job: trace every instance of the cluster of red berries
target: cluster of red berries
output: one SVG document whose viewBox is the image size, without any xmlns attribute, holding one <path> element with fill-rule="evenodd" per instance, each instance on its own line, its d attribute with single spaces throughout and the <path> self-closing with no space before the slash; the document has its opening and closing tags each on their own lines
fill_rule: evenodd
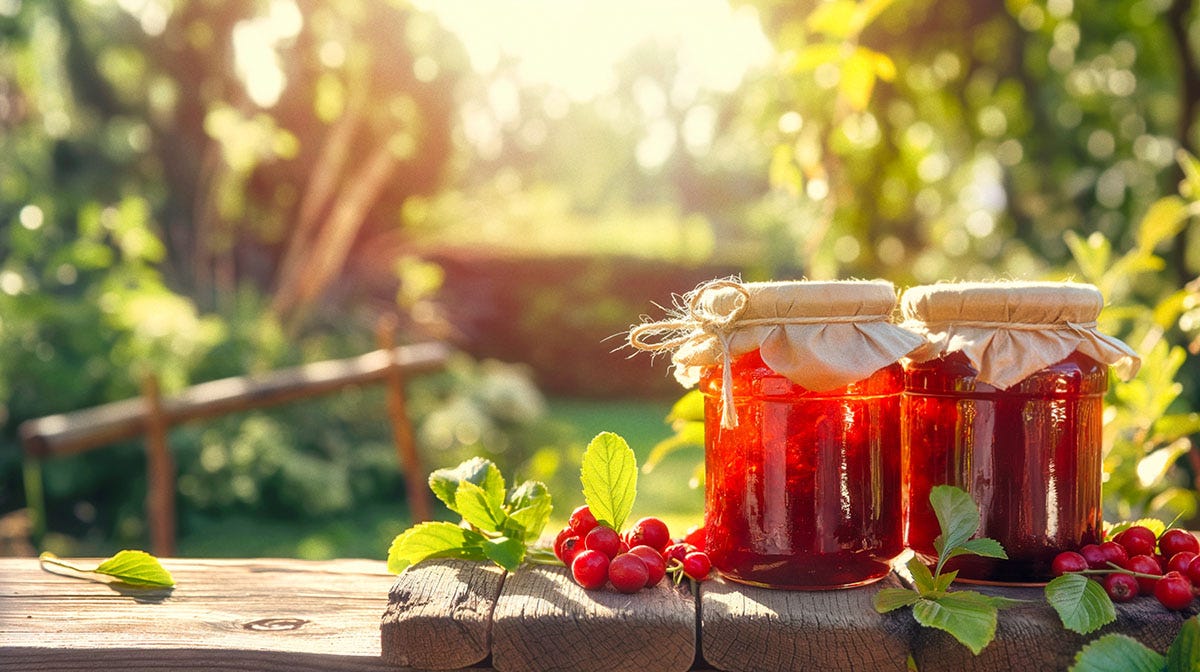
<svg viewBox="0 0 1200 672">
<path fill-rule="evenodd" d="M 1184 530 L 1168 529 L 1159 536 L 1145 526 L 1133 526 L 1117 534 L 1109 541 L 1098 544 L 1088 544 L 1075 551 L 1061 552 L 1052 561 L 1052 570 L 1056 577 L 1069 572 L 1090 574 L 1098 577 L 1113 602 L 1126 602 L 1139 595 L 1154 595 L 1163 606 L 1171 610 L 1183 610 L 1192 603 L 1195 591 L 1193 586 L 1200 586 L 1200 540 Z"/>
<path fill-rule="evenodd" d="M 587 506 L 581 506 L 572 513 L 567 526 L 556 536 L 553 553 L 569 568 L 575 581 L 587 590 L 601 589 L 608 582 L 621 593 L 633 593 L 645 587 L 655 586 L 669 573 L 680 579 L 684 576 L 700 581 L 707 579 L 711 571 L 711 563 L 706 553 L 685 540 L 672 540 L 667 525 L 658 519 L 651 517 L 640 519 L 623 535 L 612 528 L 598 522 Z"/>
</svg>

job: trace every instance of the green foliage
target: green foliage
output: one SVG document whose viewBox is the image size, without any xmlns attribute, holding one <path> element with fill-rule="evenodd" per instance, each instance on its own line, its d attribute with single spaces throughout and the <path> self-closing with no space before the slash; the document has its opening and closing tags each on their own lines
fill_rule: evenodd
<svg viewBox="0 0 1200 672">
<path fill-rule="evenodd" d="M 632 510 L 636 496 L 638 471 L 635 454 L 623 438 L 610 432 L 601 432 L 590 442 L 583 456 L 581 471 L 581 479 L 585 501 L 597 520 L 620 532 Z"/>
<path fill-rule="evenodd" d="M 77 572 L 101 574 L 115 578 L 119 583 L 142 588 L 167 588 L 175 586 L 175 581 L 169 572 L 162 566 L 157 558 L 143 551 L 137 550 L 123 550 L 103 561 L 94 568 L 86 569 L 63 561 L 52 553 L 44 552 L 39 557 L 39 561 L 44 565 L 60 566 Z"/>
<path fill-rule="evenodd" d="M 1116 620 L 1115 607 L 1100 583 L 1081 574 L 1070 573 L 1057 577 L 1048 583 L 1045 589 L 1045 596 L 1050 605 L 1056 610 L 1063 624 L 1067 629 L 1083 634 L 1088 634 Z"/>
<path fill-rule="evenodd" d="M 1200 618 L 1192 617 L 1185 622 L 1169 648 L 1165 657 L 1129 636 L 1118 634 L 1107 634 L 1085 645 L 1076 656 L 1070 672 L 1193 672 L 1200 668 Z"/>
</svg>

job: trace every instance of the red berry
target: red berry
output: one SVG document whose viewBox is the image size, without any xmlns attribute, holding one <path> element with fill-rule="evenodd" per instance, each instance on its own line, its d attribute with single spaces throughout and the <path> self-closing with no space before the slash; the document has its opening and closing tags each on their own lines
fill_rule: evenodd
<svg viewBox="0 0 1200 672">
<path fill-rule="evenodd" d="M 1161 572 L 1160 568 L 1157 562 L 1153 557 L 1146 555 L 1136 555 L 1129 558 L 1124 567 L 1131 571 L 1155 576 L 1157 578 L 1137 578 L 1141 595 L 1147 595 L 1152 594 Z"/>
<path fill-rule="evenodd" d="M 666 574 L 666 562 L 661 554 L 656 550 L 648 546 L 640 545 L 630 549 L 629 554 L 638 557 L 646 564 L 648 572 L 647 587 L 652 587 L 658 584 Z"/>
<path fill-rule="evenodd" d="M 553 550 L 555 555 L 562 561 L 561 549 L 562 545 L 566 538 L 573 536 L 578 538 L 578 535 L 569 527 L 564 528 L 557 534 L 553 544 Z"/>
<path fill-rule="evenodd" d="M 598 524 L 596 519 L 588 506 L 584 505 L 576 508 L 570 516 L 568 524 L 581 538 L 588 534 Z"/>
<path fill-rule="evenodd" d="M 1143 526 L 1133 526 L 1120 533 L 1114 540 L 1124 546 L 1129 557 L 1144 555 L 1150 556 L 1154 554 L 1157 542 L 1157 538 L 1151 530 Z"/>
<path fill-rule="evenodd" d="M 1200 556 L 1197 556 L 1197 559 L 1193 559 L 1188 568 L 1186 575 L 1193 584 L 1200 585 Z"/>
<path fill-rule="evenodd" d="M 1078 551 L 1085 559 L 1090 569 L 1103 569 L 1107 568 L 1106 561 L 1106 555 L 1097 544 L 1087 544 L 1082 547 Z"/>
<path fill-rule="evenodd" d="M 684 543 L 676 543 L 668 546 L 663 550 L 663 557 L 669 565 L 673 559 L 681 563 L 688 553 L 699 550 L 690 544 Z"/>
<path fill-rule="evenodd" d="M 1128 557 L 1126 549 L 1118 543 L 1111 541 L 1100 543 L 1099 548 L 1103 555 L 1106 562 L 1122 566 L 1127 561 Z M 1101 568 L 1109 568 L 1107 564 Z"/>
<path fill-rule="evenodd" d="M 577 554 L 571 565 L 572 574 L 576 582 L 586 589 L 593 590 L 601 588 L 608 578 L 610 560 L 607 555 L 598 551 L 590 550 L 583 550 Z"/>
<path fill-rule="evenodd" d="M 601 525 L 596 525 L 584 538 L 584 546 L 586 549 L 599 551 L 603 553 L 611 559 L 618 555 L 620 548 L 621 540 L 617 532 L 611 528 Z"/>
<path fill-rule="evenodd" d="M 646 545 L 660 552 L 671 542 L 670 534 L 667 525 L 658 518 L 646 517 L 637 521 L 628 533 L 628 539 L 630 546 Z"/>
<path fill-rule="evenodd" d="M 693 528 L 685 535 L 683 542 L 691 545 L 698 550 L 703 551 L 706 549 L 706 535 L 705 528 L 703 525 Z"/>
<path fill-rule="evenodd" d="M 1182 551 L 1171 556 L 1167 564 L 1167 571 L 1175 571 L 1183 575 L 1187 576 L 1190 565 L 1197 556 L 1196 552 Z"/>
<path fill-rule="evenodd" d="M 1079 553 L 1072 551 L 1065 551 L 1060 553 L 1053 559 L 1051 567 L 1052 571 L 1055 576 L 1060 576 L 1066 573 L 1077 572 L 1088 569 L 1089 564 L 1085 557 Z"/>
<path fill-rule="evenodd" d="M 1106 592 L 1114 602 L 1126 602 L 1130 601 L 1139 594 L 1139 586 L 1136 578 L 1128 574 L 1120 573 L 1112 573 L 1104 577 L 1103 585 Z"/>
<path fill-rule="evenodd" d="M 1200 540 L 1187 531 L 1175 528 L 1166 531 L 1158 538 L 1158 547 L 1162 554 L 1169 558 L 1180 552 L 1188 552 L 1200 554 Z"/>
<path fill-rule="evenodd" d="M 696 551 L 687 554 L 683 561 L 683 571 L 688 577 L 701 582 L 707 578 L 711 570 L 711 562 L 707 554 L 702 551 Z"/>
<path fill-rule="evenodd" d="M 649 573 L 646 563 L 639 556 L 629 553 L 625 553 L 615 557 L 610 564 L 608 570 L 608 578 L 614 588 L 623 593 L 634 593 L 647 585 Z"/>
<path fill-rule="evenodd" d="M 1191 583 L 1183 576 L 1177 572 L 1168 572 L 1162 579 L 1158 580 L 1154 590 L 1155 597 L 1163 606 L 1170 610 L 1183 610 L 1191 604 L 1193 598 Z"/>
<path fill-rule="evenodd" d="M 558 557 L 565 564 L 570 566 L 577 555 L 584 549 L 583 543 L 578 536 L 569 536 L 562 543 Z"/>
</svg>

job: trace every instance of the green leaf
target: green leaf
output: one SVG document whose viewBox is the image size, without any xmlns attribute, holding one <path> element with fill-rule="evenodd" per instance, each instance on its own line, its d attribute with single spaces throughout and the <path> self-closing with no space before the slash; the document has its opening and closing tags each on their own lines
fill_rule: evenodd
<svg viewBox="0 0 1200 672">
<path fill-rule="evenodd" d="M 978 654 L 994 637 L 997 620 L 997 610 L 986 596 L 972 591 L 957 591 L 935 598 L 922 598 L 913 605 L 913 614 L 918 623 L 945 631 L 970 649 L 974 654 Z"/>
<path fill-rule="evenodd" d="M 879 613 L 886 613 L 906 606 L 910 606 L 920 599 L 921 595 L 914 590 L 898 588 L 885 588 L 880 590 L 875 595 L 873 599 L 874 608 Z"/>
<path fill-rule="evenodd" d="M 83 568 L 64 561 L 46 551 L 39 556 L 39 562 L 59 566 L 79 572 L 101 574 L 110 576 L 127 585 L 145 588 L 166 588 L 175 586 L 175 581 L 171 575 L 154 556 L 139 550 L 123 550 L 103 561 L 94 569 Z"/>
<path fill-rule="evenodd" d="M 974 539 L 969 539 L 945 556 L 947 559 L 961 555 L 974 555 L 988 558 L 1007 559 L 1008 556 L 999 542 L 993 539 L 987 538 L 978 538 Z"/>
<path fill-rule="evenodd" d="M 860 15 L 858 3 L 853 0 L 835 0 L 818 5 L 809 15 L 805 24 L 810 31 L 840 39 L 844 39 L 861 31 L 863 27 L 862 22 L 865 17 Z"/>
<path fill-rule="evenodd" d="M 1138 520 L 1128 521 L 1121 521 L 1111 526 L 1107 532 L 1106 539 L 1110 540 L 1118 534 L 1131 527 L 1138 526 L 1146 527 L 1154 533 L 1156 537 L 1161 535 L 1167 528 L 1166 524 L 1161 520 L 1154 518 L 1143 518 Z"/>
<path fill-rule="evenodd" d="M 669 423 L 686 422 L 703 422 L 705 418 L 704 399 L 702 392 L 697 388 L 689 391 L 674 403 L 666 419 Z"/>
<path fill-rule="evenodd" d="M 1048 583 L 1045 589 L 1045 598 L 1057 612 L 1064 626 L 1068 629 L 1081 634 L 1088 634 L 1115 620 L 1116 614 L 1112 601 L 1098 582 L 1090 580 L 1085 575 L 1068 573 L 1054 579 Z"/>
<path fill-rule="evenodd" d="M 855 51 L 840 65 L 840 77 L 838 81 L 838 91 L 854 111 L 861 111 L 866 109 L 870 101 L 876 81 L 876 59 Z"/>
<path fill-rule="evenodd" d="M 1187 210 L 1186 203 L 1177 196 L 1166 196 L 1152 203 L 1138 225 L 1137 230 L 1137 238 L 1138 246 L 1146 251 L 1152 251 L 1160 244 L 1174 237 L 1185 225 L 1187 221 Z"/>
<path fill-rule="evenodd" d="M 448 522 L 429 522 L 416 525 L 395 537 L 389 549 L 387 561 L 387 570 L 398 575 L 411 566 L 428 559 L 437 558 L 457 558 L 481 561 L 488 559 L 483 550 L 483 545 L 486 539 L 479 533 Z"/>
<path fill-rule="evenodd" d="M 705 432 L 704 422 L 690 421 L 679 425 L 675 434 L 661 441 L 652 448 L 642 468 L 643 473 L 649 473 L 661 463 L 666 457 L 683 448 L 694 447 L 704 448 Z"/>
<path fill-rule="evenodd" d="M 1131 637 L 1121 634 L 1107 634 L 1085 645 L 1075 657 L 1075 663 L 1069 668 L 1070 672 L 1161 672 L 1166 668 L 1166 659 Z"/>
<path fill-rule="evenodd" d="M 798 73 L 811 71 L 824 64 L 840 62 L 846 51 L 842 44 L 836 43 L 820 43 L 807 45 L 795 53 L 790 65 L 791 72 Z M 700 394 L 698 390 L 692 390 L 698 394 Z"/>
<path fill-rule="evenodd" d="M 958 570 L 943 572 L 934 577 L 934 592 L 937 594 L 944 594 L 948 589 L 957 576 Z"/>
<path fill-rule="evenodd" d="M 458 485 L 455 495 L 455 499 L 458 510 L 464 520 L 475 527 L 488 532 L 499 532 L 505 522 L 506 516 L 501 507 L 492 502 L 483 488 L 469 481 L 461 481 Z"/>
<path fill-rule="evenodd" d="M 1166 661 L 1166 669 L 1170 672 L 1200 672 L 1200 617 L 1193 616 L 1184 623 L 1179 633 L 1167 652 Z"/>
<path fill-rule="evenodd" d="M 546 486 L 538 481 L 525 481 L 511 492 L 509 497 L 508 516 L 510 521 L 520 526 L 521 530 L 520 538 L 526 542 L 533 542 L 539 538 L 549 519 L 553 508 L 551 496 Z"/>
<path fill-rule="evenodd" d="M 1092 234 L 1086 240 L 1073 231 L 1067 231 L 1064 235 L 1064 239 L 1085 280 L 1093 283 L 1100 284 L 1105 272 L 1109 268 L 1112 254 L 1111 242 L 1105 236 Z"/>
<path fill-rule="evenodd" d="M 601 432 L 589 444 L 582 459 L 581 478 L 585 500 L 596 519 L 620 531 L 632 508 L 636 494 L 637 468 L 635 455 L 623 438 L 611 432 Z"/>
<path fill-rule="evenodd" d="M 451 510 L 461 514 L 456 501 L 456 495 L 460 482 L 470 482 L 480 487 L 485 493 L 489 502 L 493 503 L 498 509 L 504 503 L 505 483 L 499 468 L 489 460 L 479 457 L 475 457 L 461 463 L 455 467 L 436 470 L 429 476 L 429 486 L 436 496 Z"/>
<path fill-rule="evenodd" d="M 923 594 L 930 594 L 936 592 L 936 587 L 934 578 L 929 569 L 920 559 L 914 556 L 907 562 L 906 566 L 917 589 Z"/>
<path fill-rule="evenodd" d="M 978 529 L 980 517 L 978 507 L 967 492 L 952 486 L 940 485 L 932 488 L 929 499 L 938 521 L 941 533 L 934 543 L 939 556 L 938 572 L 954 550 L 965 543 Z"/>
<path fill-rule="evenodd" d="M 496 539 L 489 539 L 484 542 L 483 551 L 487 558 L 509 571 L 515 570 L 524 559 L 526 551 L 525 543 L 520 539 L 501 537 Z"/>
</svg>

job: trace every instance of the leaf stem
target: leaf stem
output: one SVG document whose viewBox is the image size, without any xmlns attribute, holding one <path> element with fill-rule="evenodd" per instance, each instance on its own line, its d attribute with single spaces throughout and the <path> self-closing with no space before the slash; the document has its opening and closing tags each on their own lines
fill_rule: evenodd
<svg viewBox="0 0 1200 672">
<path fill-rule="evenodd" d="M 1110 562 L 1111 569 L 1091 569 L 1068 572 L 1069 574 L 1092 575 L 1106 575 L 1115 573 L 1126 574 L 1136 578 L 1153 579 L 1161 579 L 1163 575 L 1154 575 L 1146 573 L 1132 571 Z"/>
<path fill-rule="evenodd" d="M 48 552 L 44 552 L 39 555 L 39 563 L 53 565 L 65 568 L 74 571 L 84 573 L 90 573 L 96 571 L 93 569 L 87 569 L 76 566 L 62 560 L 52 553 Z"/>
</svg>

